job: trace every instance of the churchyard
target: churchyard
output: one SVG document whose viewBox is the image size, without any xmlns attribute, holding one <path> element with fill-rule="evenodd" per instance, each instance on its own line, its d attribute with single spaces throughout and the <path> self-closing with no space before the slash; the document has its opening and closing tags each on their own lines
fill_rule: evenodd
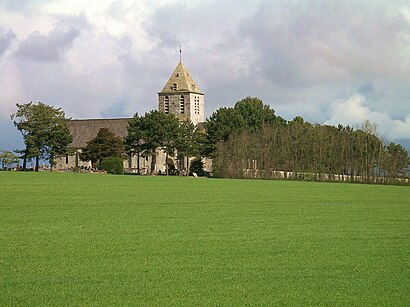
<svg viewBox="0 0 410 307">
<path fill-rule="evenodd" d="M 153 176 L 121 176 L 97 174 L 8 172 L 0 172 L 0 306 L 61 305 L 65 306 L 100 305 L 194 306 L 275 305 L 323 305 L 370 306 L 379 305 L 410 306 L 410 190 L 408 186 L 396 186 L 280 181 L 217 179 Z"/>
</svg>

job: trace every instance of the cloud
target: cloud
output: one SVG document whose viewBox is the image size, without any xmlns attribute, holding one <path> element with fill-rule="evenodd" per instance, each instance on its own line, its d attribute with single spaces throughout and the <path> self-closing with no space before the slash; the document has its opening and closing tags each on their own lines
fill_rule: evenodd
<svg viewBox="0 0 410 307">
<path fill-rule="evenodd" d="M 27 39 L 21 42 L 17 51 L 16 50 L 16 55 L 20 57 L 29 59 L 37 61 L 56 61 L 60 59 L 63 52 L 67 50 L 72 44 L 75 38 L 80 35 L 80 31 L 75 28 L 71 28 L 65 29 L 57 28 L 51 32 L 47 35 L 43 35 L 37 31 L 29 35 Z"/>
<path fill-rule="evenodd" d="M 0 121 L 4 121 L 2 120 L 5 119 L 5 121 L 9 121 L 9 117 L 12 112 L 15 112 L 15 104 L 18 102 L 22 102 L 20 99 L 23 91 L 20 72 L 14 63 L 9 62 L 5 63 L 0 62 L 0 71 L 2 72 L 0 75 L 0 101 L 1 105 L 0 112 Z"/>
<path fill-rule="evenodd" d="M 245 87 L 246 91 L 252 90 L 266 102 L 270 103 L 278 114 L 290 119 L 297 115 L 302 115 L 306 120 L 316 123 L 322 123 L 330 120 L 334 124 L 341 122 L 360 125 L 363 120 L 368 119 L 378 122 L 383 134 L 393 139 L 410 139 L 408 127 L 410 110 L 410 59 L 409 55 L 410 29 L 410 19 L 403 8 L 410 6 L 403 1 L 386 2 L 382 1 L 350 1 L 338 2 L 321 0 L 280 2 L 266 0 L 260 2 L 258 10 L 241 20 L 237 37 L 253 48 L 254 54 L 248 75 L 242 79 L 242 87 L 236 84 L 238 91 Z M 346 102 L 345 97 L 352 97 L 349 103 L 342 107 L 355 109 L 352 113 L 339 112 L 344 116 L 336 116 L 332 103 L 336 101 Z M 356 94 L 360 94 L 366 99 L 360 100 Z"/>
<path fill-rule="evenodd" d="M 343 102 L 336 102 L 332 107 L 330 119 L 325 122 L 325 124 L 337 125 L 339 124 L 348 125 L 352 127 L 360 128 L 362 123 L 366 120 L 370 120 L 372 123 L 376 123 L 381 134 L 391 140 L 401 140 L 410 139 L 410 114 L 407 114 L 404 119 L 400 120 L 391 118 L 389 114 L 369 109 L 364 104 L 366 100 L 366 97 L 360 94 L 354 94 L 347 100 Z"/>
<path fill-rule="evenodd" d="M 320 0 L 305 1 L 235 0 L 194 1 L 104 0 L 99 1 L 27 0 L 18 1 L 0 0 L 0 18 L 3 29 L 0 33 L 0 70 L 5 73 L 0 76 L 1 115 L 12 111 L 16 102 L 41 101 L 63 108 L 69 116 L 82 118 L 132 115 L 136 112 L 142 113 L 157 108 L 157 92 L 161 90 L 179 60 L 179 45 L 182 44 L 182 57 L 187 68 L 206 96 L 205 108 L 207 117 L 219 107 L 230 106 L 245 96 L 257 96 L 274 108 L 277 114 L 289 119 L 299 114 L 312 123 L 345 121 L 359 126 L 364 119 L 376 120 L 386 136 L 410 140 L 407 128 L 410 111 L 410 49 L 410 6 L 407 1 L 395 0 L 334 1 Z M 354 113 L 344 114 L 342 110 L 334 111 L 340 106 L 353 109 Z"/>
<path fill-rule="evenodd" d="M 2 6 L 5 10 L 13 12 L 26 12 L 33 9 L 37 8 L 42 5 L 54 1 L 52 0 L 2 0 L 0 3 L 0 9 Z"/>
<path fill-rule="evenodd" d="M 335 85 L 350 81 L 357 77 L 368 76 L 377 77 L 408 78 L 410 71 L 410 63 L 407 46 L 409 41 L 410 21 L 401 13 L 388 11 L 389 4 L 380 5 L 374 5 L 365 1 L 360 3 L 349 1 L 345 2 L 323 1 L 291 1 L 284 3 L 273 1 L 263 1 L 256 14 L 245 19 L 241 26 L 241 30 L 247 38 L 251 40 L 259 53 L 255 71 L 260 77 L 284 88 L 289 87 L 303 87 L 321 84 L 326 85 Z"/>
<path fill-rule="evenodd" d="M 7 30 L 1 27 L 0 28 L 0 57 L 2 56 L 4 52 L 8 49 L 16 38 L 16 34 L 10 29 Z"/>
</svg>

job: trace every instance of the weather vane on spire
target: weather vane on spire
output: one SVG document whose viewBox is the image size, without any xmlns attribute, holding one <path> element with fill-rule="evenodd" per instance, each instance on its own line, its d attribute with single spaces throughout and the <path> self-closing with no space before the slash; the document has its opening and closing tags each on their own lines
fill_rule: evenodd
<svg viewBox="0 0 410 307">
<path fill-rule="evenodd" d="M 180 63 L 182 60 L 182 45 L 180 45 L 180 51 L 179 49 L 180 55 Z"/>
</svg>

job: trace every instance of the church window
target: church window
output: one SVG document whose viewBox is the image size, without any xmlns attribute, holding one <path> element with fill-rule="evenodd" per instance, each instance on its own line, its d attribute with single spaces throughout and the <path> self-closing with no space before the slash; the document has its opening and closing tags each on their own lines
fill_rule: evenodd
<svg viewBox="0 0 410 307">
<path fill-rule="evenodd" d="M 177 90 L 177 85 L 175 82 L 172 86 L 172 90 Z"/>
<path fill-rule="evenodd" d="M 185 108 L 185 100 L 183 95 L 181 95 L 179 100 L 180 104 L 180 113 L 183 114 L 184 114 Z"/>
<path fill-rule="evenodd" d="M 169 112 L 169 97 L 167 96 L 165 96 L 164 101 L 164 111 L 167 115 Z"/>
<path fill-rule="evenodd" d="M 199 106 L 199 96 L 194 96 L 194 112 L 195 114 L 199 114 L 200 113 Z"/>
<path fill-rule="evenodd" d="M 176 75 L 176 77 L 179 77 L 180 76 L 178 72 Z"/>
</svg>

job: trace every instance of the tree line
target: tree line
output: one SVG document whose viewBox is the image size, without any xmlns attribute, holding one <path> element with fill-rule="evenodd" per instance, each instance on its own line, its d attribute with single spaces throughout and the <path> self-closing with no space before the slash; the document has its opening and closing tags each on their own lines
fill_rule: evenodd
<svg viewBox="0 0 410 307">
<path fill-rule="evenodd" d="M 409 157 L 407 151 L 400 144 L 390 143 L 386 144 L 384 140 L 377 135 L 377 125 L 365 121 L 360 130 L 347 126 L 314 125 L 305 121 L 299 116 L 288 122 L 282 118 L 275 115 L 274 110 L 257 98 L 248 97 L 236 103 L 233 108 L 220 108 L 208 119 L 205 125 L 210 146 L 209 154 L 214 157 L 213 164 L 214 175 L 222 177 L 237 178 L 282 178 L 312 180 L 329 180 L 388 183 L 408 176 Z"/>
<path fill-rule="evenodd" d="M 213 158 L 213 172 L 215 176 L 234 178 L 286 178 L 316 180 L 335 180 L 369 182 L 388 182 L 408 176 L 409 157 L 407 151 L 399 144 L 387 143 L 377 135 L 376 125 L 366 121 L 359 130 L 348 126 L 335 126 L 306 123 L 300 115 L 289 122 L 276 115 L 274 110 L 257 98 L 247 97 L 237 102 L 232 108 L 223 107 L 217 110 L 208 118 L 201 128 L 195 126 L 189 121 L 179 121 L 175 115 L 156 111 L 150 111 L 141 116 L 137 112 L 128 124 L 126 137 L 124 141 L 105 128 L 101 129 L 95 138 L 89 141 L 79 158 L 85 161 L 91 161 L 94 167 L 98 167 L 107 157 L 116 157 L 121 160 L 130 155 L 137 157 L 137 173 L 140 171 L 139 156 L 151 157 L 151 170 L 155 170 L 157 149 L 162 149 L 167 156 L 166 173 L 174 172 L 172 158 L 176 157 L 188 165 L 191 157 L 196 157 L 195 164 L 203 157 Z M 25 168 L 26 159 L 36 158 L 36 169 L 40 158 L 47 159 L 52 166 L 56 157 L 70 152 L 69 145 L 72 139 L 67 124 L 70 119 L 66 119 L 63 111 L 41 103 L 17 104 L 18 111 L 11 116 L 18 130 L 22 132 L 26 149 L 19 151 Z"/>
<path fill-rule="evenodd" d="M 217 143 L 215 158 L 213 162 L 214 171 L 217 176 L 235 178 L 284 178 L 305 180 L 330 181 L 345 181 L 375 183 L 386 183 L 395 181 L 400 178 L 408 177 L 409 158 L 406 150 L 400 144 L 390 143 L 386 145 L 373 133 L 360 129 L 355 130 L 350 127 L 321 125 L 314 125 L 304 122 L 297 118 L 285 126 L 277 125 L 265 125 L 256 131 L 243 130 L 232 133 L 228 141 Z"/>
</svg>

